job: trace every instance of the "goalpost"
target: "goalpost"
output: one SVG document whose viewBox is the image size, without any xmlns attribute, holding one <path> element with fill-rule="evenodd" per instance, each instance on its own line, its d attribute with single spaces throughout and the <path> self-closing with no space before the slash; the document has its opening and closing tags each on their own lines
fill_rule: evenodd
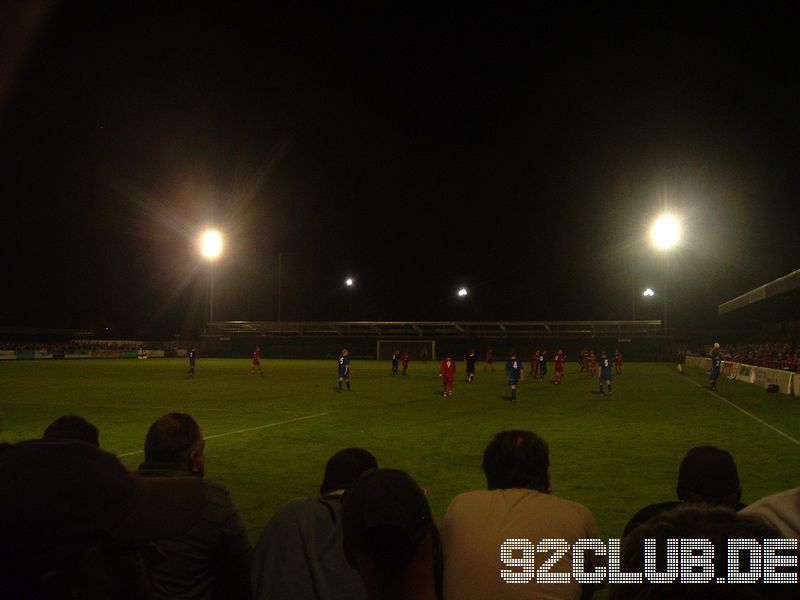
<svg viewBox="0 0 800 600">
<path fill-rule="evenodd" d="M 377 360 L 390 360 L 393 351 L 408 352 L 410 360 L 414 361 L 421 360 L 435 360 L 436 356 L 435 352 L 436 348 L 435 340 L 405 339 L 378 339 L 376 355 Z"/>
</svg>

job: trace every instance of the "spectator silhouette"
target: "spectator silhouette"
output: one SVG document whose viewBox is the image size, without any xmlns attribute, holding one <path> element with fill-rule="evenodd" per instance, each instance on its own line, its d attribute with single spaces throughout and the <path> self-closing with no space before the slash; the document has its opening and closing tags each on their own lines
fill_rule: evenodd
<svg viewBox="0 0 800 600">
<path fill-rule="evenodd" d="M 99 447 L 99 431 L 97 427 L 82 417 L 74 415 L 63 415 L 57 419 L 46 428 L 43 435 L 43 439 L 54 439 L 58 438 L 82 441 Z"/>
<path fill-rule="evenodd" d="M 282 600 L 295 600 L 339 598 L 358 600 L 366 598 L 366 593 L 358 573 L 347 563 L 342 543 L 342 494 L 364 472 L 377 467 L 377 461 L 371 453 L 361 448 L 349 448 L 337 452 L 328 460 L 318 498 L 296 498 L 277 511 L 266 525 L 255 548 L 251 573 L 253 597 L 258 600 L 278 598 Z"/>
<path fill-rule="evenodd" d="M 792 489 L 777 493 L 763 498 L 753 503 L 741 511 L 742 514 L 758 516 L 765 519 L 780 531 L 785 537 L 796 538 L 800 537 L 800 486 Z"/>
<path fill-rule="evenodd" d="M 182 534 L 198 521 L 204 498 L 203 484 L 195 478 L 145 479 L 127 470 L 115 456 L 87 443 L 63 439 L 30 440 L 5 446 L 0 453 L 0 598 L 17 600 L 30 598 L 54 600 L 79 598 L 83 600 L 128 599 L 151 599 L 154 595 L 146 563 L 155 556 L 149 543 L 161 537 Z"/>
<path fill-rule="evenodd" d="M 624 536 L 640 524 L 657 515 L 677 507 L 684 503 L 703 503 L 727 507 L 733 510 L 740 510 L 746 506 L 740 502 L 742 490 L 736 465 L 730 453 L 714 446 L 698 446 L 689 450 L 680 463 L 676 493 L 679 500 L 658 503 L 647 506 L 636 513 L 625 527 Z"/>
<path fill-rule="evenodd" d="M 224 598 L 228 600 L 250 597 L 249 569 L 252 549 L 239 515 L 226 488 L 204 479 L 204 440 L 198 424 L 189 414 L 171 413 L 159 418 L 150 428 L 145 439 L 145 460 L 139 468 L 139 473 L 145 478 L 164 478 L 193 476 L 203 481 L 205 492 L 205 503 L 200 511 L 202 519 L 183 535 L 159 539 L 158 546 L 165 558 L 152 569 L 157 598 L 163 599 L 173 598 L 198 599 Z"/>
<path fill-rule="evenodd" d="M 543 539 L 563 539 L 571 546 L 579 538 L 598 538 L 595 520 L 591 512 L 583 505 L 552 495 L 548 444 L 531 431 L 513 430 L 497 433 L 485 449 L 482 463 L 488 489 L 460 494 L 451 503 L 442 523 L 442 544 L 444 555 L 444 598 L 456 600 L 484 600 L 488 598 L 530 599 L 535 598 L 581 598 L 582 594 L 591 595 L 592 588 L 578 583 L 519 585 L 509 585 L 500 576 L 500 550 L 506 540 L 523 538 L 535 546 Z M 568 552 L 551 568 L 551 572 L 571 572 L 571 551 Z"/>
<path fill-rule="evenodd" d="M 343 498 L 343 538 L 345 554 L 350 565 L 357 570 L 364 584 L 368 600 L 433 600 L 437 598 L 436 558 L 438 554 L 439 537 L 424 491 L 409 475 L 402 471 L 391 469 L 377 469 L 366 472 L 345 491 Z"/>
<path fill-rule="evenodd" d="M 720 599 L 752 600 L 767 598 L 778 600 L 797 597 L 797 584 L 753 583 L 732 580 L 733 573 L 728 571 L 728 544 L 730 539 L 753 540 L 763 548 L 765 539 L 781 538 L 778 531 L 761 519 L 736 513 L 728 508 L 686 503 L 676 508 L 659 514 L 635 528 L 624 538 L 620 553 L 620 572 L 645 574 L 645 539 L 655 539 L 655 570 L 669 578 L 676 577 L 676 582 L 651 583 L 643 578 L 640 583 L 611 584 L 609 596 L 611 600 Z M 691 583 L 683 579 L 692 575 L 680 571 L 680 549 L 669 566 L 667 555 L 667 539 L 676 540 L 687 539 L 708 541 L 714 547 L 713 566 L 713 578 L 726 577 L 726 583 Z M 740 555 L 740 571 L 750 571 L 750 563 Z"/>
</svg>

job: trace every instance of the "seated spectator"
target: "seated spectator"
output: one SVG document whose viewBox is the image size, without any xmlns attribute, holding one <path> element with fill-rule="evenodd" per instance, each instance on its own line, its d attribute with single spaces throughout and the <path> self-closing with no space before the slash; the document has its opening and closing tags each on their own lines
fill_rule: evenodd
<svg viewBox="0 0 800 600">
<path fill-rule="evenodd" d="M 366 597 L 370 600 L 433 600 L 437 599 L 435 565 L 439 544 L 438 533 L 424 491 L 406 472 L 392 469 L 378 469 L 366 472 L 347 489 L 343 496 L 343 540 L 345 555 L 349 564 L 358 571 L 366 590 Z"/>
<path fill-rule="evenodd" d="M 57 419 L 46 428 L 43 435 L 43 439 L 53 439 L 58 438 L 82 441 L 99 447 L 99 431 L 97 427 L 82 417 L 73 415 L 64 415 Z"/>
<path fill-rule="evenodd" d="M 365 471 L 377 468 L 377 462 L 374 456 L 366 450 L 358 448 L 348 448 L 333 455 L 327 463 L 319 497 L 295 499 L 277 511 L 266 525 L 255 548 L 251 572 L 253 595 L 257 600 L 279 598 L 283 600 L 323 599 L 340 597 L 355 600 L 366 598 L 366 592 L 357 571 L 347 564 L 342 544 L 342 494 Z"/>
<path fill-rule="evenodd" d="M 152 568 L 156 595 L 159 599 L 186 598 L 199 599 L 222 598 L 229 599 L 250 598 L 249 569 L 252 549 L 237 510 L 230 498 L 228 490 L 220 485 L 204 480 L 204 440 L 198 425 L 190 415 L 182 413 L 171 413 L 159 418 L 150 428 L 145 439 L 145 461 L 139 466 L 139 474 L 146 478 L 162 478 L 193 476 L 203 480 L 205 491 L 205 503 L 201 510 L 202 518 L 197 524 L 180 536 L 164 537 L 157 544 L 165 559 Z"/>
<path fill-rule="evenodd" d="M 153 597 L 145 560 L 152 556 L 149 543 L 161 537 L 181 534 L 197 522 L 205 498 L 202 483 L 195 478 L 145 479 L 127 470 L 114 455 L 86 443 L 62 439 L 30 440 L 4 446 L 0 452 L 0 599 L 74 599 L 98 600 L 111 598 L 148 599 Z"/>
<path fill-rule="evenodd" d="M 642 509 L 633 516 L 625 528 L 624 535 L 628 534 L 632 529 L 658 514 L 672 509 L 684 503 L 703 503 L 727 507 L 733 510 L 739 510 L 747 506 L 740 502 L 742 490 L 736 465 L 731 455 L 726 451 L 713 446 L 699 446 L 688 450 L 680 465 L 676 492 L 679 501 L 669 501 L 650 505 Z"/>
<path fill-rule="evenodd" d="M 549 448 L 545 441 L 531 431 L 514 430 L 497 433 L 485 448 L 482 465 L 488 489 L 461 494 L 452 501 L 443 520 L 442 531 L 442 544 L 444 555 L 444 598 L 458 600 L 504 598 L 529 600 L 535 598 L 580 598 L 583 593 L 591 595 L 591 589 L 583 590 L 579 583 L 559 584 L 510 585 L 499 576 L 503 565 L 499 562 L 501 545 L 508 539 L 527 539 L 534 545 L 547 538 L 560 538 L 572 545 L 577 539 L 599 537 L 593 514 L 583 505 L 552 495 L 550 478 Z M 552 567 L 551 572 L 570 572 L 572 556 L 569 551 Z"/>
<path fill-rule="evenodd" d="M 724 577 L 729 580 L 724 584 L 711 582 L 707 584 L 680 582 L 684 575 L 676 561 L 673 566 L 676 583 L 653 583 L 646 581 L 611 585 L 609 596 L 612 600 L 698 599 L 734 599 L 741 600 L 769 598 L 774 599 L 795 598 L 797 594 L 796 584 L 732 583 L 728 573 L 728 539 L 756 540 L 762 546 L 765 539 L 781 538 L 779 532 L 761 519 L 736 513 L 727 508 L 698 504 L 686 504 L 656 516 L 635 528 L 624 538 L 620 553 L 620 573 L 644 573 L 644 539 L 656 539 L 656 571 L 665 574 L 669 571 L 666 556 L 667 539 L 707 539 L 714 547 L 714 577 Z M 743 561 L 739 571 L 748 571 L 749 564 Z"/>
<path fill-rule="evenodd" d="M 784 537 L 795 538 L 800 537 L 800 487 L 798 487 L 762 498 L 742 510 L 740 514 L 758 516 L 764 518 L 780 531 Z"/>
</svg>

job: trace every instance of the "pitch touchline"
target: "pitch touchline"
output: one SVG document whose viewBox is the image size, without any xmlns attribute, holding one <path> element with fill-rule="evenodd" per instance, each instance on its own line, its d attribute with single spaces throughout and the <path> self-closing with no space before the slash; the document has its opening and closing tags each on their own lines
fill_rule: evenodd
<svg viewBox="0 0 800 600">
<path fill-rule="evenodd" d="M 270 423 L 255 427 L 218 434 L 207 436 L 203 436 L 205 440 L 213 439 L 263 429 L 299 421 L 315 418 L 328 415 L 328 412 L 324 412 L 290 419 L 278 422 Z M 143 450 L 139 450 L 135 451 L 117 455 L 119 457 L 124 457 L 131 456 L 143 453 Z"/>
<path fill-rule="evenodd" d="M 789 440 L 795 444 L 800 446 L 800 441 L 770 424 L 760 418 L 723 397 L 712 390 L 708 389 L 687 377 L 686 379 L 693 384 L 709 393 L 745 414 L 765 426 L 771 429 L 775 432 Z"/>
</svg>

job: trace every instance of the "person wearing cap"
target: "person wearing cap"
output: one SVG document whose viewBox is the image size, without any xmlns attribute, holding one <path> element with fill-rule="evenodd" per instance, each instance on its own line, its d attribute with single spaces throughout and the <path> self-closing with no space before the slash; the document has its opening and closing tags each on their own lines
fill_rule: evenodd
<svg viewBox="0 0 800 600">
<path fill-rule="evenodd" d="M 628 574 L 644 574 L 656 562 L 660 583 L 653 583 L 651 575 L 638 581 L 629 578 L 627 582 L 609 585 L 609 599 L 614 600 L 643 600 L 668 599 L 695 600 L 777 600 L 797 598 L 797 584 L 784 584 L 766 583 L 761 575 L 760 558 L 742 558 L 736 576 L 730 569 L 737 569 L 730 562 L 727 550 L 731 540 L 740 540 L 756 544 L 760 549 L 766 546 L 765 541 L 781 538 L 780 534 L 772 525 L 757 517 L 734 512 L 726 508 L 687 503 L 675 509 L 658 515 L 637 527 L 622 540 L 619 558 L 619 571 Z M 685 571 L 679 575 L 678 553 L 664 562 L 664 549 L 669 543 L 687 539 L 707 541 L 716 552 L 706 555 L 715 576 L 708 576 L 709 581 L 702 582 L 703 574 L 695 571 L 696 580 L 689 584 L 692 574 Z M 645 540 L 655 540 L 657 558 L 654 562 L 647 556 Z M 749 572 L 744 569 L 749 561 Z M 672 573 L 668 562 L 674 566 Z M 792 569 L 796 578 L 796 566 Z M 753 561 L 758 565 L 754 570 Z"/>
<path fill-rule="evenodd" d="M 225 487 L 204 479 L 204 440 L 198 424 L 190 415 L 183 413 L 170 413 L 160 418 L 149 428 L 145 442 L 145 459 L 138 471 L 145 479 L 152 480 L 191 476 L 201 481 L 205 491 L 205 503 L 197 510 L 202 519 L 182 535 L 161 537 L 157 546 L 165 558 L 151 569 L 157 598 L 210 599 L 214 598 L 237 599 L 250 598 L 249 572 L 252 548 L 238 512 Z"/>
<path fill-rule="evenodd" d="M 700 446 L 690 449 L 680 463 L 676 492 L 679 500 L 652 504 L 642 509 L 633 516 L 624 529 L 625 536 L 636 527 L 657 515 L 688 503 L 702 503 L 725 507 L 734 510 L 743 509 L 746 505 L 740 502 L 742 490 L 736 465 L 730 453 L 714 446 Z"/>
<path fill-rule="evenodd" d="M 394 469 L 374 469 L 366 472 L 348 487 L 343 496 L 343 511 L 342 515 L 344 552 L 349 564 L 358 571 L 365 587 L 367 600 L 436 600 L 441 576 L 441 560 L 439 536 L 424 490 L 407 473 Z"/>
<path fill-rule="evenodd" d="M 582 505 L 552 494 L 548 444 L 532 431 L 512 430 L 498 433 L 491 439 L 484 452 L 482 465 L 488 489 L 468 492 L 457 496 L 450 504 L 443 520 L 441 537 L 444 557 L 444 598 L 461 600 L 562 598 L 578 600 L 585 590 L 580 583 L 512 585 L 501 579 L 501 568 L 519 570 L 499 562 L 502 548 L 508 539 L 526 539 L 535 547 L 543 539 L 564 539 L 571 547 L 577 539 L 598 537 L 598 530 L 592 513 Z M 550 569 L 551 573 L 570 573 L 573 553 L 569 549 Z"/>
<path fill-rule="evenodd" d="M 4 446 L 0 454 L 0 598 L 110 598 L 153 599 L 153 591 L 145 560 L 153 555 L 149 545 L 162 537 L 180 535 L 195 525 L 199 520 L 205 496 L 202 481 L 192 477 L 147 479 L 127 470 L 114 455 L 88 443 L 60 438 L 27 441 Z"/>
<path fill-rule="evenodd" d="M 320 490 L 321 497 L 295 499 L 278 510 L 266 525 L 255 547 L 251 571 L 252 592 L 254 600 L 267 600 L 278 598 L 285 600 L 311 600 L 333 598 L 366 599 L 366 592 L 357 571 L 347 563 L 342 543 L 342 494 L 363 473 L 378 466 L 375 458 L 369 451 L 359 448 L 347 448 L 336 453 L 328 460 Z"/>
</svg>

